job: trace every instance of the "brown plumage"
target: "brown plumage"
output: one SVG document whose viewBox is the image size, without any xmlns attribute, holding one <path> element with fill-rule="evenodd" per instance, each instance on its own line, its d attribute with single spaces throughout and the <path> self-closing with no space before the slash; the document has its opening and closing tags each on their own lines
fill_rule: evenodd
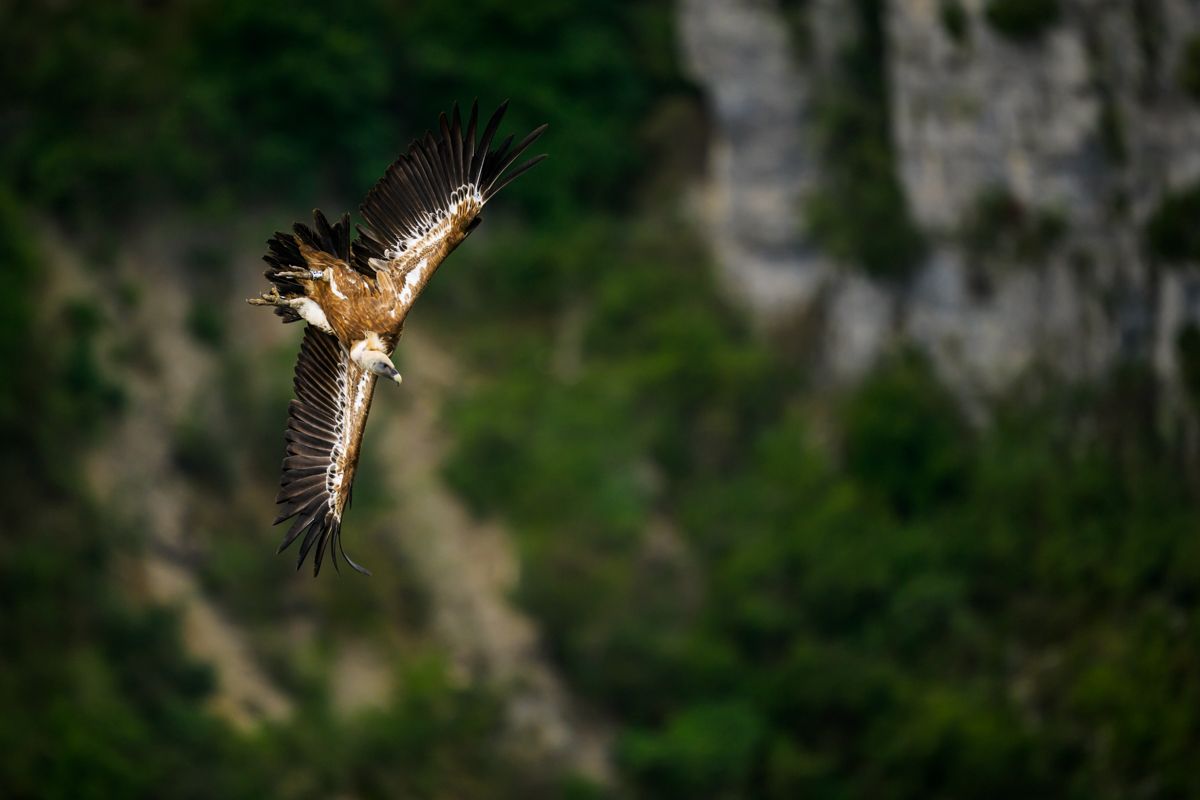
<svg viewBox="0 0 1200 800">
<path fill-rule="evenodd" d="M 351 243 L 349 214 L 333 225 L 317 210 L 312 228 L 298 222 L 291 233 L 278 233 L 268 243 L 266 276 L 273 287 L 250 304 L 272 306 L 285 322 L 307 321 L 294 381 L 296 397 L 290 404 L 283 472 L 277 502 L 281 507 L 276 523 L 293 520 L 278 550 L 282 551 L 302 536 L 297 569 L 314 548 L 313 570 L 318 574 L 327 549 L 337 568 L 338 551 L 355 570 L 367 572 L 346 556 L 341 541 L 341 522 L 350 498 L 363 433 L 377 377 L 401 381 L 389 357 L 399 339 L 406 315 L 439 265 L 479 224 L 483 207 L 501 189 L 546 156 L 538 156 L 509 169 L 547 126 L 540 126 L 513 147 L 511 135 L 495 148 L 491 145 L 507 104 L 500 105 L 477 140 L 478 106 L 473 104 L 465 131 L 456 105 L 451 116 L 441 115 L 438 136 L 428 133 L 390 166 L 359 207 L 364 223 Z"/>
</svg>

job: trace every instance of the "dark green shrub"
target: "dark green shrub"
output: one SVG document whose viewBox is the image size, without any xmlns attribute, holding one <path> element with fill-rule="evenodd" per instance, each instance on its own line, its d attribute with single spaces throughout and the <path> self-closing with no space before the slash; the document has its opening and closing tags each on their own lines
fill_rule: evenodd
<svg viewBox="0 0 1200 800">
<path fill-rule="evenodd" d="M 965 44 L 969 37 L 969 18 L 960 0 L 942 0 L 939 7 L 939 17 L 943 28 L 947 35 L 959 45 Z"/>
<path fill-rule="evenodd" d="M 1195 261 L 1200 260 L 1200 183 L 1181 191 L 1165 195 L 1146 222 L 1143 234 L 1144 244 L 1151 255 L 1169 262 Z"/>
<path fill-rule="evenodd" d="M 1182 52 L 1178 75 L 1179 82 L 1183 89 L 1195 100 L 1200 101 L 1200 37 L 1193 37 L 1188 40 Z"/>
<path fill-rule="evenodd" d="M 187 477 L 215 490 L 226 491 L 233 485 L 235 470 L 229 456 L 229 448 L 222 438 L 215 435 L 211 425 L 198 416 L 193 416 L 180 425 L 175 432 L 172 451 L 175 466 Z"/>
<path fill-rule="evenodd" d="M 760 746 L 766 727 L 753 707 L 737 702 L 691 707 L 673 718 L 661 733 L 635 732 L 627 736 L 621 746 L 621 757 L 629 771 L 640 778 L 643 785 L 652 789 L 654 796 L 666 798 L 686 798 L 702 796 L 739 796 L 755 768 L 756 752 Z"/>
<path fill-rule="evenodd" d="M 1183 327 L 1176 340 L 1176 350 L 1179 361 L 1180 379 L 1188 395 L 1196 410 L 1200 411 L 1200 327 L 1192 323 Z"/>
<path fill-rule="evenodd" d="M 865 141 L 852 141 L 842 154 L 845 159 L 834 169 L 842 173 L 807 204 L 807 217 L 812 235 L 831 255 L 860 267 L 870 274 L 881 277 L 901 278 L 910 273 L 925 252 L 924 238 L 909 216 L 903 191 L 896 178 L 884 164 L 890 164 L 890 159 L 884 158 Z"/>
<path fill-rule="evenodd" d="M 812 52 L 812 39 L 813 33 L 809 13 L 810 0 L 784 0 L 781 4 L 784 19 L 791 34 L 792 47 L 799 60 L 804 61 Z"/>
<path fill-rule="evenodd" d="M 986 18 L 995 30 L 1005 37 L 1018 41 L 1027 41 L 1035 39 L 1060 20 L 1061 12 L 1058 0 L 990 0 L 985 9 Z"/>
<path fill-rule="evenodd" d="M 225 341 L 225 332 L 227 323 L 222 308 L 219 304 L 197 298 L 191 304 L 186 321 L 187 330 L 198 342 L 216 350 L 220 349 Z"/>
<path fill-rule="evenodd" d="M 1128 6 L 1131 23 L 1135 31 L 1138 50 L 1143 60 L 1142 79 L 1142 88 L 1149 92 L 1156 92 L 1155 84 L 1160 72 L 1161 53 L 1167 32 L 1165 14 L 1161 0 L 1141 0 Z"/>
<path fill-rule="evenodd" d="M 1100 141 L 1105 153 L 1114 164 L 1123 165 L 1128 159 L 1128 149 L 1122 116 L 1116 101 L 1112 94 L 1111 90 L 1104 90 L 1102 94 L 1102 100 L 1098 125 Z"/>
<path fill-rule="evenodd" d="M 35 304 L 31 300 L 39 269 L 30 227 L 16 199 L 0 184 L 0 264 L 7 290 L 0 293 L 0 359 L 6 366 L 5 380 L 0 383 L 0 434 L 5 444 L 4 451 L 16 453 L 28 449 L 27 441 L 32 435 L 25 422 L 31 399 L 29 392 L 40 384 L 41 370 L 39 354 L 33 347 L 33 324 Z"/>
<path fill-rule="evenodd" d="M 859 37 L 842 54 L 841 75 L 819 100 L 818 139 L 826 161 L 821 188 L 809 201 L 805 209 L 808 227 L 815 239 L 835 257 L 857 265 L 875 276 L 903 279 L 917 264 L 925 253 L 924 239 L 909 213 L 903 189 L 897 177 L 890 127 L 886 73 L 886 38 L 883 31 L 882 10 L 879 0 L 857 0 L 855 6 L 859 24 Z"/>
<path fill-rule="evenodd" d="M 932 379 L 930 366 L 918 356 L 908 353 L 867 381 L 845 408 L 845 454 L 847 470 L 864 484 L 881 493 L 896 510 L 904 514 L 930 510 L 958 496 L 966 482 L 968 430 L 958 413 L 955 399 Z"/>
<path fill-rule="evenodd" d="M 1050 209 L 1034 209 L 1027 206 L 1004 188 L 996 187 L 981 194 L 964 222 L 962 235 L 965 248 L 974 258 L 983 260 L 998 258 L 1022 263 L 1042 259 L 1061 241 L 1067 230 L 1067 221 L 1061 213 Z"/>
</svg>

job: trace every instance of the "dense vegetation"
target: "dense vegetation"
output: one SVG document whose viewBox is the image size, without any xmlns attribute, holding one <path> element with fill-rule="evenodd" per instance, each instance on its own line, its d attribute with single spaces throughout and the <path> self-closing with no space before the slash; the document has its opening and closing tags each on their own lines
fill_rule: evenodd
<svg viewBox="0 0 1200 800">
<path fill-rule="evenodd" d="M 1059 21 L 1061 14 L 1059 0 L 989 0 L 985 8 L 985 16 L 992 27 L 1001 34 L 1016 41 L 1027 41 L 1036 39 Z"/>
<path fill-rule="evenodd" d="M 1200 38 L 1193 37 L 1186 42 L 1181 56 L 1178 75 L 1179 82 L 1181 86 L 1193 100 L 1200 100 Z"/>
<path fill-rule="evenodd" d="M 78 303 L 56 310 L 37 301 L 50 267 L 37 245 L 36 221 L 52 214 L 88 240 L 100 271 L 124 232 L 168 200 L 173 214 L 224 225 L 234 209 L 264 202 L 294 210 L 331 195 L 348 207 L 411 131 L 452 98 L 514 96 L 514 127 L 548 119 L 551 160 L 506 196 L 505 206 L 437 279 L 421 308 L 478 378 L 444 413 L 454 447 L 443 473 L 472 510 L 506 520 L 518 540 L 523 573 L 517 600 L 536 617 L 569 684 L 617 723 L 621 793 L 649 797 L 1195 797 L 1200 739 L 1200 553 L 1189 454 L 1155 427 L 1153 382 L 1133 363 L 1095 387 L 1062 387 L 1035 377 L 995 404 L 988 428 L 969 425 L 925 361 L 901 347 L 859 389 L 834 396 L 811 390 L 793 349 L 757 336 L 711 285 L 708 258 L 675 210 L 680 151 L 695 137 L 696 95 L 675 73 L 668 3 L 638 4 L 620 12 L 578 11 L 556 2 L 408 3 L 401 14 L 378 1 L 343 8 L 225 1 L 205 4 L 65 4 L 11 11 L 0 37 L 10 93 L 0 99 L 0 259 L 7 289 L 0 296 L 2 535 L 0 539 L 0 795 L 19 797 L 207 796 L 522 797 L 592 791 L 509 759 L 496 696 L 452 684 L 433 646 L 404 649 L 394 698 L 379 711 L 344 718 L 333 711 L 319 668 L 275 663 L 273 673 L 301 699 L 295 717 L 251 733 L 236 732 L 206 710 L 213 674 L 182 655 L 176 618 L 125 592 L 119 565 L 137 555 L 143 536 L 80 488 L 81 454 L 122 411 L 122 388 L 101 366 L 95 338 L 113 323 Z M 221 331 L 228 253 L 192 252 L 214 278 L 187 319 L 192 336 L 212 350 L 220 379 L 209 407 L 181 420 L 172 445 L 177 470 L 220 504 L 221 517 L 195 523 L 217 545 L 198 571 L 208 591 L 281 661 L 287 652 L 270 633 L 291 597 L 324 629 L 351 626 L 362 635 L 396 623 L 418 637 L 424 628 L 399 565 L 367 582 L 284 583 L 259 517 L 245 512 L 233 488 L 249 474 L 273 481 L 284 361 L 265 390 Z M 921 251 L 895 180 L 887 134 L 878 2 L 856 4 L 866 37 L 846 53 L 843 79 L 825 106 L 833 179 L 815 223 L 839 255 L 881 275 L 901 277 Z M 981 202 L 976 237 L 1021 254 L 1053 244 L 1054 225 L 998 196 Z M 1148 245 L 1166 257 L 1192 248 L 1173 205 L 1148 232 Z M 356 511 L 369 521 L 373 488 L 364 483 Z"/>
<path fill-rule="evenodd" d="M 1200 256 L 1200 235 L 1194 223 L 1200 213 L 1200 184 L 1188 186 L 1179 191 L 1167 194 L 1155 209 L 1145 223 L 1144 242 L 1147 252 L 1169 263 L 1176 264 L 1194 260 Z"/>
<path fill-rule="evenodd" d="M 976 259 L 989 259 L 1009 264 L 1036 264 L 1044 260 L 1049 251 L 1061 240 L 1066 232 L 1066 222 L 1061 212 L 1046 208 L 1031 208 L 1006 190 L 997 188 L 983 192 L 964 216 L 964 223 L 961 235 L 964 247 L 970 256 Z"/>
<path fill-rule="evenodd" d="M 951 39 L 961 45 L 968 41 L 970 20 L 968 15 L 960 0 L 943 0 L 939 5 L 939 17 L 943 28 Z"/>
<path fill-rule="evenodd" d="M 886 68 L 885 8 L 882 0 L 853 0 L 853 19 L 861 34 L 845 44 L 838 60 L 837 80 L 821 90 L 817 99 L 819 144 L 826 162 L 820 189 L 803 209 L 815 239 L 834 256 L 881 278 L 904 279 L 918 263 L 925 250 L 923 239 L 910 215 L 895 169 Z"/>
<path fill-rule="evenodd" d="M 1135 369 L 1091 389 L 1065 393 L 1031 386 L 997 408 L 994 428 L 973 431 L 919 357 L 901 352 L 858 390 L 829 404 L 798 387 L 792 365 L 754 343 L 690 269 L 656 257 L 651 271 L 633 255 L 641 246 L 661 257 L 666 247 L 628 243 L 616 268 L 608 270 L 591 296 L 580 372 L 553 378 L 551 348 L 532 338 L 506 358 L 487 350 L 494 381 L 449 412 L 460 445 L 446 475 L 479 510 L 504 515 L 519 534 L 526 569 L 520 598 L 544 623 L 556 657 L 578 687 L 628 724 L 619 749 L 620 765 L 647 797 L 962 797 L 1125 795 L 1151 774 L 1164 797 L 1200 791 L 1187 764 L 1200 720 L 1178 698 L 1196 696 L 1195 586 L 1200 578 L 1200 545 L 1194 536 L 1195 498 L 1180 469 L 1181 452 L 1159 442 L 1147 419 L 1151 388 Z M 833 417 L 838 433 L 832 446 L 810 420 Z"/>
</svg>

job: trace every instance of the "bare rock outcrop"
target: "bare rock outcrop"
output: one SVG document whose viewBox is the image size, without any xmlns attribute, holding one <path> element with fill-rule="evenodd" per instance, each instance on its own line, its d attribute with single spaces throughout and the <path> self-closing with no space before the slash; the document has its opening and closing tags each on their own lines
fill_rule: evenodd
<svg viewBox="0 0 1200 800">
<path fill-rule="evenodd" d="M 769 316 L 783 316 L 810 301 L 833 265 L 805 236 L 800 212 L 803 199 L 817 181 L 817 166 L 807 136 L 811 89 L 809 77 L 801 70 L 788 33 L 777 10 L 765 2 L 682 0 L 678 17 L 685 64 L 688 73 L 707 90 L 716 129 L 709 160 L 712 179 L 704 195 L 702 212 L 728 288 L 751 306 Z"/>
<path fill-rule="evenodd" d="M 878 281 L 851 264 L 836 263 L 803 235 L 803 200 L 822 185 L 822 165 L 813 148 L 819 131 L 812 86 L 836 67 L 838 49 L 859 33 L 851 3 L 781 3 L 774 0 L 681 0 L 677 6 L 686 68 L 709 96 L 716 133 L 707 185 L 712 247 L 732 285 L 760 287 L 736 295 L 768 323 L 801 311 L 824 321 L 820 360 L 833 381 L 852 380 L 871 366 L 887 343 L 902 338 L 928 351 L 944 378 L 966 397 L 998 391 L 1036 363 L 1069 377 L 1090 377 L 1123 356 L 1148 357 L 1168 379 L 1176 371 L 1174 342 L 1182 325 L 1200 320 L 1200 290 L 1194 268 L 1156 263 L 1143 245 L 1143 227 L 1166 194 L 1200 182 L 1200 105 L 1180 84 L 1181 64 L 1200 31 L 1200 9 L 1182 0 L 1063 2 L 1045 29 L 1023 37 L 997 30 L 984 0 L 885 0 L 880 7 L 892 148 L 896 173 L 912 217 L 927 240 L 926 256 L 905 281 Z M 1007 198 L 1018 212 L 1055 230 L 1036 252 L 994 253 L 971 248 L 965 236 L 988 196 Z M 948 5 L 958 13 L 957 31 L 946 20 Z"/>
</svg>

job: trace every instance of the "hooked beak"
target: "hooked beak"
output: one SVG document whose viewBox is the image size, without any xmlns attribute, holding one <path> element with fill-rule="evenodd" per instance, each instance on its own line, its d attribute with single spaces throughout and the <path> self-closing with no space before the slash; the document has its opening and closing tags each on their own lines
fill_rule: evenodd
<svg viewBox="0 0 1200 800">
<path fill-rule="evenodd" d="M 379 359 L 370 364 L 371 371 L 380 376 L 393 381 L 399 385 L 402 381 L 402 377 L 392 364 L 385 360 Z"/>
<path fill-rule="evenodd" d="M 369 347 L 370 339 L 363 339 L 356 343 L 351 350 L 352 359 L 364 369 L 368 370 L 378 376 L 386 378 L 400 384 L 401 378 L 397 370 L 386 353 L 381 349 L 374 349 Z"/>
</svg>

